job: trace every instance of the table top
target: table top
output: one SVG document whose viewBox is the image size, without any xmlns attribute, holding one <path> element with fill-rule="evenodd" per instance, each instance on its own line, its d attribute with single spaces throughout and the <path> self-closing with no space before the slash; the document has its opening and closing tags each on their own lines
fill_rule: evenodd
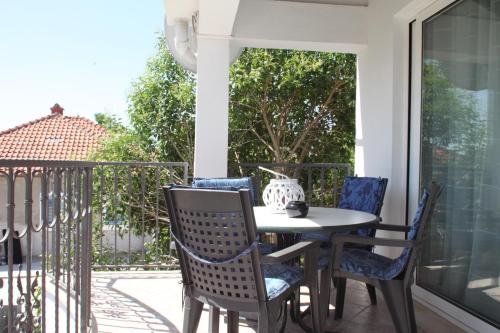
<svg viewBox="0 0 500 333">
<path fill-rule="evenodd" d="M 363 226 L 371 224 L 377 221 L 377 216 L 369 213 L 358 211 L 336 208 L 314 207 L 310 207 L 308 214 L 305 218 L 289 218 L 285 212 L 281 213 L 274 213 L 269 208 L 262 206 L 256 206 L 254 212 L 258 232 L 271 232 L 296 233 L 316 231 L 332 231 L 353 230 Z"/>
</svg>

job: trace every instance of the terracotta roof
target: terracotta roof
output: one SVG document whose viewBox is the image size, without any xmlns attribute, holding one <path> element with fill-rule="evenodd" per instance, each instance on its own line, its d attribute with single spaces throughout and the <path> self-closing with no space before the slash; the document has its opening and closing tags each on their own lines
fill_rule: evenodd
<svg viewBox="0 0 500 333">
<path fill-rule="evenodd" d="M 54 113 L 50 115 L 21 125 L 11 129 L 0 132 L 0 158 L 11 159 L 30 159 L 53 160 L 85 160 L 92 151 L 99 147 L 103 139 L 107 134 L 106 129 L 92 121 L 82 117 L 74 116 L 65 116 L 61 113 Z"/>
</svg>

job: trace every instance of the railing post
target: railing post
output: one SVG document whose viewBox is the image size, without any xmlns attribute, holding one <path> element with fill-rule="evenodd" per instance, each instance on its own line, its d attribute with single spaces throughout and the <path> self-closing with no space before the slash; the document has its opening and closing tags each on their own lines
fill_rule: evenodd
<svg viewBox="0 0 500 333">
<path fill-rule="evenodd" d="M 14 289 L 13 282 L 13 256 L 14 226 L 15 202 L 15 191 L 14 172 L 13 168 L 9 168 L 8 171 L 7 182 L 8 186 L 7 197 L 7 221 L 8 225 L 7 229 L 8 239 L 7 237 L 8 245 L 8 295 L 8 332 L 10 333 L 14 331 L 14 315 L 15 317 L 14 308 L 13 293 Z"/>
</svg>

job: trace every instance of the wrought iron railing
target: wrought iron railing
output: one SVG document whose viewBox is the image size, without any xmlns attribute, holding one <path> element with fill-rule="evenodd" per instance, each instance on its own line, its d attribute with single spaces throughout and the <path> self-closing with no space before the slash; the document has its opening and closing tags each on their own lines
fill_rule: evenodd
<svg viewBox="0 0 500 333">
<path fill-rule="evenodd" d="M 4 265 L 0 274 L 0 332 L 6 332 L 87 332 L 91 326 L 90 297 L 90 261 L 92 208 L 91 210 L 93 163 L 82 162 L 8 160 L 0 160 L 0 206 L 7 207 L 0 211 L 0 223 L 3 233 L 0 243 L 3 247 Z"/>
<path fill-rule="evenodd" d="M 348 163 L 304 163 L 300 164 L 284 163 L 241 163 L 236 168 L 240 176 L 253 176 L 260 193 L 260 195 L 272 177 L 274 176 L 257 168 L 260 166 L 282 173 L 294 178 L 298 179 L 299 184 L 303 187 L 308 205 L 321 206 L 337 206 L 338 201 L 343 183 L 345 177 L 351 175 L 351 165 Z M 258 197 L 261 201 L 261 195 Z"/>
<path fill-rule="evenodd" d="M 187 183 L 188 163 L 140 163 L 18 160 L 0 160 L 0 207 L 7 207 L 0 211 L 0 229 L 4 229 L 0 241 L 4 265 L 0 267 L 0 332 L 86 332 L 96 327 L 91 314 L 91 269 L 176 268 L 175 258 L 170 254 L 168 221 L 160 186 L 169 183 Z"/>
<path fill-rule="evenodd" d="M 93 203 L 94 213 L 93 236 L 93 269 L 168 269 L 177 268 L 177 260 L 171 253 L 169 223 L 161 186 L 171 183 L 182 184 L 187 184 L 188 178 L 188 164 L 183 162 L 167 162 L 163 163 L 145 162 L 126 163 L 118 162 L 100 162 L 95 166 L 94 194 Z"/>
</svg>

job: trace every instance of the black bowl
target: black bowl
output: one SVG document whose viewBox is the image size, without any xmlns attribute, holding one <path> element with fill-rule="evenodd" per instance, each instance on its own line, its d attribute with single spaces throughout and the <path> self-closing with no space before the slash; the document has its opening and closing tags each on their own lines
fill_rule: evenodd
<svg viewBox="0 0 500 333">
<path fill-rule="evenodd" d="M 289 218 L 303 218 L 307 216 L 309 207 L 308 206 L 306 202 L 302 201 L 290 201 L 286 206 L 286 212 Z"/>
</svg>

